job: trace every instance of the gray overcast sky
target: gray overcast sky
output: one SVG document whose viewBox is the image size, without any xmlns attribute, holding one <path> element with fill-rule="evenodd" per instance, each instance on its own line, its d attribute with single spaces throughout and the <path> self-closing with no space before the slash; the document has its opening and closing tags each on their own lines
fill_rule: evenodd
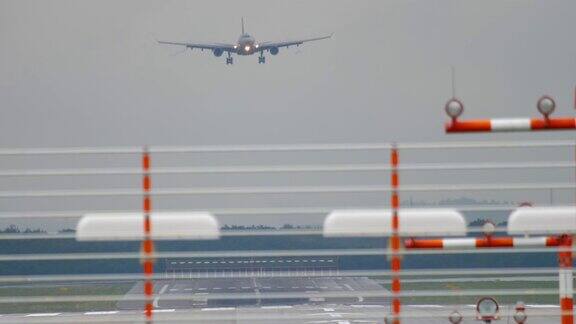
<svg viewBox="0 0 576 324">
<path fill-rule="evenodd" d="M 536 116 L 535 101 L 543 94 L 553 95 L 558 103 L 557 115 L 574 115 L 572 103 L 576 82 L 575 1 L 335 1 L 252 1 L 34 0 L 0 0 L 0 147 L 160 145 L 180 145 L 366 142 L 573 138 L 570 132 L 549 133 L 448 136 L 443 133 L 444 114 L 443 106 L 450 95 L 450 65 L 456 66 L 458 96 L 466 103 L 466 118 Z M 284 50 L 263 65 L 257 65 L 257 56 L 237 57 L 235 66 L 225 66 L 223 57 L 197 51 L 174 55 L 180 49 L 157 45 L 155 39 L 182 41 L 234 42 L 240 34 L 240 19 L 246 17 L 248 31 L 258 40 L 280 40 L 336 33 L 333 39 Z M 273 200 L 249 201 L 230 199 L 229 206 L 273 205 Z M 39 204 L 34 209 L 81 208 L 85 206 Z M 24 182 L 2 182 L 4 188 L 27 187 Z M 214 181 L 206 179 L 204 184 L 221 185 L 229 183 Z M 330 180 L 318 177 L 299 179 L 303 181 Z M 251 179 L 252 184 L 270 184 L 264 180 Z M 250 184 L 240 177 L 235 185 Z M 295 200 L 298 205 L 315 201 Z M 17 208 L 18 202 L 2 205 Z M 360 182 L 361 177 L 345 183 Z"/>
<path fill-rule="evenodd" d="M 195 144 L 412 141 L 468 139 L 443 134 L 443 105 L 450 94 L 450 64 L 457 69 L 457 93 L 466 103 L 468 117 L 506 117 L 535 115 L 535 101 L 543 92 L 553 95 L 559 103 L 558 114 L 572 115 L 572 90 L 576 82 L 576 44 L 574 40 L 576 2 L 570 1 L 151 1 L 1 0 L 0 5 L 0 101 L 0 146 L 40 146 L 158 144 Z M 208 52 L 195 52 L 172 56 L 179 49 L 157 45 L 154 39 L 233 42 L 240 34 L 240 16 L 246 16 L 248 31 L 261 41 L 312 36 L 335 32 L 334 39 L 283 51 L 263 66 L 257 64 L 257 56 L 239 57 L 233 67 L 224 65 L 224 58 L 215 58 Z M 537 136 L 570 138 L 568 133 Z M 492 138 L 534 137 L 509 134 Z M 473 135 L 474 140 L 489 137 Z"/>
</svg>

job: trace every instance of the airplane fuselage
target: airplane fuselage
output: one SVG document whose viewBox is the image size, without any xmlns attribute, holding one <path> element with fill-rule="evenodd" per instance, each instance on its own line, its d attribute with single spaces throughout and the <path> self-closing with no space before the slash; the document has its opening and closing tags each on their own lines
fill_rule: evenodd
<svg viewBox="0 0 576 324">
<path fill-rule="evenodd" d="M 236 46 L 236 54 L 241 55 L 251 55 L 258 51 L 258 45 L 253 37 L 246 33 L 243 33 L 239 38 Z"/>
</svg>

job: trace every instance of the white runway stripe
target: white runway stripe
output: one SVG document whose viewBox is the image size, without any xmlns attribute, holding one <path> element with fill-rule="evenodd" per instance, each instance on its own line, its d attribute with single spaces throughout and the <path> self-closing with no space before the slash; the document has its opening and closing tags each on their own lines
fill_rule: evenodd
<svg viewBox="0 0 576 324">
<path fill-rule="evenodd" d="M 95 311 L 93 312 L 85 312 L 84 315 L 105 315 L 116 314 L 120 312 L 118 311 Z"/>
<path fill-rule="evenodd" d="M 151 311 L 154 313 L 162 313 L 171 312 L 175 312 L 175 309 L 155 309 Z"/>
<path fill-rule="evenodd" d="M 61 313 L 35 313 L 33 314 L 29 314 L 24 317 L 51 317 L 61 315 Z"/>
<path fill-rule="evenodd" d="M 558 305 L 526 305 L 526 307 L 533 308 L 560 308 L 560 306 Z"/>
</svg>

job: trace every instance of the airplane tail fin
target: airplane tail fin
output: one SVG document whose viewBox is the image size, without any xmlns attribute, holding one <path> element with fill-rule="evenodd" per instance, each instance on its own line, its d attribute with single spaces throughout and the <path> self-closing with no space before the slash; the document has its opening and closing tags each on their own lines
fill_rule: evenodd
<svg viewBox="0 0 576 324">
<path fill-rule="evenodd" d="M 241 18 L 242 26 L 242 34 L 245 34 L 244 18 L 244 17 Z"/>
</svg>

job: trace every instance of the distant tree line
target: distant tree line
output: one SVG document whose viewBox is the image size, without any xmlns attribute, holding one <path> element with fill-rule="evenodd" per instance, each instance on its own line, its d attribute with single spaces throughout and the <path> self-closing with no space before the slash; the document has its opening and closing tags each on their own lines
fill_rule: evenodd
<svg viewBox="0 0 576 324">
<path fill-rule="evenodd" d="M 286 223 L 279 227 L 260 224 L 258 225 L 254 224 L 250 225 L 229 225 L 227 224 L 221 227 L 221 230 L 227 231 L 242 230 L 319 230 L 323 227 L 320 225 L 297 225 Z M 16 225 L 12 224 L 0 230 L 0 234 L 17 234 L 22 233 L 26 234 L 33 233 L 47 233 L 46 230 L 38 228 L 29 228 L 21 229 Z M 484 218 L 476 218 L 467 225 L 473 227 L 483 226 L 488 219 Z M 58 233 L 74 233 L 77 231 L 72 228 L 65 228 L 58 230 Z M 506 226 L 508 222 L 504 221 L 497 224 L 497 226 Z"/>
<path fill-rule="evenodd" d="M 7 234 L 15 234 L 22 233 L 26 234 L 33 233 L 46 233 L 46 231 L 41 229 L 33 229 L 29 228 L 21 229 L 17 226 L 13 224 L 12 224 L 3 229 L 0 229 L 0 233 Z"/>
<path fill-rule="evenodd" d="M 261 225 L 225 225 L 220 228 L 223 230 L 229 230 L 227 231 L 234 230 L 280 230 L 301 229 L 321 229 L 321 225 L 301 225 L 285 224 L 280 227 L 265 225 L 259 224 Z"/>
</svg>

